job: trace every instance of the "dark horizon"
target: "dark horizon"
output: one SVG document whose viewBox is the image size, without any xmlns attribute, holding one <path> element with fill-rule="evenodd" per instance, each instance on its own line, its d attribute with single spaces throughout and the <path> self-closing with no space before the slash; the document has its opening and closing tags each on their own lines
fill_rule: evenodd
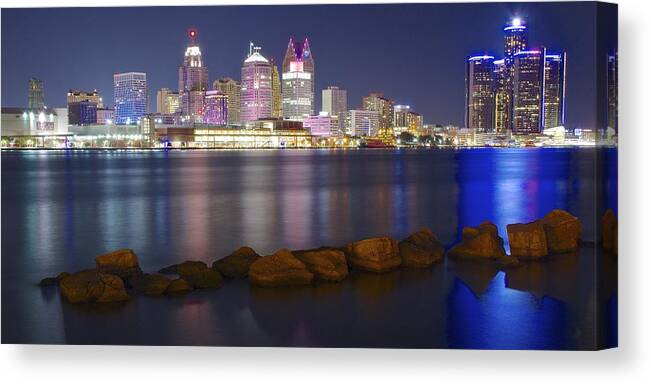
<svg viewBox="0 0 651 384">
<path fill-rule="evenodd" d="M 27 80 L 33 76 L 43 79 L 46 105 L 54 107 L 65 107 L 67 89 L 98 90 L 108 105 L 113 105 L 112 73 L 138 71 L 147 73 L 150 111 L 155 111 L 157 90 L 164 87 L 176 90 L 178 69 L 188 40 L 186 32 L 191 27 L 199 29 L 198 41 L 209 73 L 210 83 L 221 77 L 240 78 L 240 68 L 248 50 L 249 40 L 261 46 L 265 57 L 282 60 L 289 38 L 309 38 L 315 61 L 315 113 L 321 109 L 321 89 L 334 84 L 347 90 L 349 109 L 360 107 L 362 95 L 378 90 L 399 104 L 407 104 L 423 115 L 426 123 L 463 125 L 465 84 L 464 77 L 466 56 L 479 53 L 503 57 L 502 27 L 511 17 L 522 17 L 528 26 L 530 47 L 546 46 L 551 52 L 566 50 L 567 56 L 566 127 L 591 127 L 595 126 L 597 92 L 595 88 L 597 51 L 612 50 L 616 45 L 616 26 L 610 26 L 609 40 L 596 47 L 596 2 L 569 2 L 565 3 L 492 3 L 438 4 L 216 6 L 79 8 L 2 9 L 2 106 L 27 106 Z"/>
</svg>

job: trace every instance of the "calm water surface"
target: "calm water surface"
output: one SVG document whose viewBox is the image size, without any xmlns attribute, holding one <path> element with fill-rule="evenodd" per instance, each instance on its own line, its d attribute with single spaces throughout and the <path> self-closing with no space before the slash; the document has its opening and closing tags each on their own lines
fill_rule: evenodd
<svg viewBox="0 0 651 384">
<path fill-rule="evenodd" d="M 448 261 L 428 270 L 401 270 L 383 275 L 356 273 L 342 283 L 283 289 L 256 289 L 244 281 L 230 281 L 217 291 L 197 291 L 179 298 L 136 297 L 124 305 L 100 310 L 74 307 L 61 300 L 57 288 L 42 289 L 34 285 L 43 277 L 94 266 L 95 255 L 124 247 L 134 249 L 145 272 L 191 258 L 209 263 L 246 244 L 265 255 L 283 247 L 293 249 L 342 244 L 357 239 L 386 234 L 399 238 L 428 225 L 448 247 L 458 240 L 461 228 L 490 218 L 506 238 L 505 224 L 535 220 L 554 208 L 564 208 L 583 220 L 585 240 L 595 239 L 595 221 L 608 206 L 616 208 L 616 154 L 615 150 L 575 149 L 469 149 L 465 150 L 350 150 L 116 152 L 2 152 L 2 343 L 28 343 L 370 347 L 588 349 L 616 344 L 616 260 L 592 247 L 584 247 L 579 254 L 555 257 L 506 272 L 486 266 Z"/>
</svg>

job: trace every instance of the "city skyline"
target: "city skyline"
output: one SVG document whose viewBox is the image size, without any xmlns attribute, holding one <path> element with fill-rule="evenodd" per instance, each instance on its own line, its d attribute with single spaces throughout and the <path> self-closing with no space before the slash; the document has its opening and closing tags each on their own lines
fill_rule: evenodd
<svg viewBox="0 0 651 384">
<path fill-rule="evenodd" d="M 298 40 L 307 35 L 312 47 L 318 51 L 319 74 L 316 78 L 315 107 L 321 106 L 320 90 L 334 84 L 348 90 L 349 109 L 361 108 L 361 98 L 373 91 L 382 92 L 397 103 L 410 105 L 424 116 L 424 122 L 463 125 L 464 113 L 464 59 L 471 52 L 500 56 L 502 26 L 509 19 L 517 15 L 528 22 L 531 41 L 542 42 L 551 49 L 564 49 L 572 59 L 567 69 L 568 88 L 566 125 L 570 127 L 594 125 L 595 106 L 590 101 L 595 93 L 593 82 L 596 70 L 581 66 L 594 58 L 595 50 L 580 42 L 596 38 L 590 27 L 596 13 L 593 3 L 569 4 L 576 12 L 560 11 L 561 7 L 553 4 L 514 4 L 486 4 L 476 4 L 382 5 L 238 7 L 136 8 L 69 9 L 64 13 L 56 9 L 28 10 L 5 10 L 2 21 L 4 36 L 21 36 L 20 41 L 3 41 L 2 54 L 18 60 L 3 63 L 3 106 L 26 106 L 25 90 L 27 79 L 37 77 L 43 80 L 46 105 L 63 106 L 67 89 L 98 89 L 106 100 L 111 93 L 110 78 L 114 72 L 142 71 L 147 73 L 149 89 L 149 110 L 154 111 L 155 90 L 166 87 L 174 89 L 178 58 L 187 45 L 187 29 L 192 26 L 200 32 L 200 46 L 211 75 L 210 82 L 223 77 L 239 78 L 238 73 L 249 41 L 256 41 L 268 57 L 281 57 L 290 36 Z M 78 60 L 80 52 L 62 56 L 62 61 L 47 66 L 29 59 L 44 44 L 55 45 L 52 40 L 62 33 L 56 23 L 79 16 L 86 15 L 79 21 L 84 25 L 91 19 L 91 30 L 102 26 L 112 33 L 124 34 L 114 23 L 116 17 L 135 17 L 144 13 L 158 16 L 157 39 L 152 39 L 149 31 L 139 31 L 127 41 L 115 37 L 110 40 L 101 38 L 85 52 L 86 60 Z M 327 30 L 318 26 L 333 18 L 344 21 L 362 15 L 366 16 L 360 24 L 344 22 L 339 29 Z M 224 35 L 207 22 L 207 15 L 225 17 L 220 29 L 232 27 L 236 33 Z M 266 17 L 246 31 L 234 21 L 264 13 Z M 278 17 L 290 17 L 298 21 L 292 25 L 270 25 Z M 443 34 L 430 31 L 445 28 L 456 38 L 446 44 Z M 405 60 L 415 53 L 422 56 L 407 62 L 413 70 L 403 72 Z M 115 39 L 122 44 L 126 55 L 114 54 Z M 19 47 L 25 38 L 33 49 L 20 51 Z M 394 18 L 394 26 L 379 28 L 388 18 Z M 396 33 L 403 26 L 408 26 L 410 34 Z M 471 17 L 477 14 L 486 15 L 481 21 Z M 82 64 L 92 59 L 92 70 Z M 400 76 L 386 76 L 387 71 L 395 71 Z M 39 33 L 49 28 L 49 33 L 38 38 Z M 381 50 L 382 44 L 395 48 Z M 310 22 L 318 16 L 320 23 Z M 188 13 L 201 16 L 189 18 Z"/>
</svg>

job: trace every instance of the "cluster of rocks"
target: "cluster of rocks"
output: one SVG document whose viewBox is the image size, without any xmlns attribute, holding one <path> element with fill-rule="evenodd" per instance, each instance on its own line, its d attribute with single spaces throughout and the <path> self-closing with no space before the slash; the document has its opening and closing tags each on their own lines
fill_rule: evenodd
<svg viewBox="0 0 651 384">
<path fill-rule="evenodd" d="M 72 303 L 99 303 L 128 300 L 132 292 L 147 295 L 172 295 L 186 293 L 196 289 L 216 289 L 224 285 L 224 278 L 239 279 L 248 278 L 251 284 L 263 287 L 272 287 L 310 284 L 315 281 L 338 282 L 347 278 L 350 269 L 381 273 L 388 272 L 400 267 L 413 268 L 427 268 L 444 259 L 445 249 L 431 230 L 424 228 L 399 242 L 389 237 L 376 237 L 353 242 L 341 247 L 324 247 L 306 250 L 279 250 L 272 255 L 260 256 L 251 247 L 241 247 L 229 255 L 216 261 L 210 266 L 200 261 L 187 261 L 163 268 L 155 274 L 143 273 L 134 252 L 127 248 L 96 257 L 96 268 L 69 274 L 64 272 L 57 276 L 43 279 L 40 285 L 58 285 L 62 296 Z M 563 210 L 553 210 L 543 218 L 530 223 L 508 224 L 507 231 L 512 255 L 507 255 L 496 225 L 487 220 L 476 227 L 463 227 L 462 240 L 448 251 L 448 256 L 452 259 L 492 262 L 504 268 L 520 266 L 520 260 L 541 258 L 553 254 L 578 251 L 582 228 L 580 220 Z M 603 248 L 616 252 L 617 242 L 617 225 L 613 211 L 608 211 L 603 219 Z"/>
</svg>

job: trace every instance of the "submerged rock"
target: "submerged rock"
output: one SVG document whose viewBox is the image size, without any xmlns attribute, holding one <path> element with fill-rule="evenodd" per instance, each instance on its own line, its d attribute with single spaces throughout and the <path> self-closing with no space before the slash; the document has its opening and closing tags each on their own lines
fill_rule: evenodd
<svg viewBox="0 0 651 384">
<path fill-rule="evenodd" d="M 444 253 L 444 248 L 429 228 L 422 228 L 422 229 L 406 238 L 399 243 L 399 249 L 401 260 L 401 265 L 405 267 L 418 268 L 426 268 L 442 260 Z"/>
<path fill-rule="evenodd" d="M 573 252 L 577 251 L 579 247 L 582 228 L 580 220 L 566 211 L 559 209 L 554 209 L 540 220 L 546 233 L 548 251 L 551 254 Z"/>
<path fill-rule="evenodd" d="M 305 264 L 309 271 L 313 273 L 317 279 L 328 281 L 340 281 L 344 279 L 348 276 L 348 266 L 344 252 L 340 250 L 332 248 L 317 248 L 319 249 L 308 250 L 292 251 L 292 254 L 299 260 Z"/>
<path fill-rule="evenodd" d="M 261 257 L 250 247 L 241 247 L 229 255 L 221 259 L 216 261 L 212 264 L 212 268 L 216 270 L 226 277 L 233 278 L 243 278 L 247 277 L 251 264 Z"/>
<path fill-rule="evenodd" d="M 402 262 L 399 251 L 398 243 L 394 239 L 387 237 L 377 237 L 363 240 L 349 244 L 343 248 L 348 264 L 353 268 L 379 273 L 389 271 L 399 267 Z"/>
<path fill-rule="evenodd" d="M 612 251 L 617 254 L 618 231 L 618 227 L 617 220 L 614 213 L 612 209 L 608 209 L 602 218 L 602 245 L 605 250 Z"/>
<path fill-rule="evenodd" d="M 130 279 L 130 285 L 138 292 L 147 295 L 162 295 L 168 288 L 172 280 L 168 277 L 157 274 L 144 274 L 142 275 L 135 276 Z"/>
<path fill-rule="evenodd" d="M 142 274 L 142 271 L 139 265 L 137 257 L 131 249 L 121 249 L 116 251 L 101 255 L 95 258 L 97 271 L 103 273 L 116 275 L 127 281 L 134 276 Z"/>
<path fill-rule="evenodd" d="M 62 278 L 59 284 L 61 295 L 71 303 L 101 303 L 123 301 L 129 299 L 122 279 L 118 276 L 99 272 L 96 270 L 84 270 Z"/>
<path fill-rule="evenodd" d="M 189 282 L 182 278 L 178 278 L 171 281 L 166 290 L 165 294 L 171 295 L 184 294 L 189 292 L 194 289 L 192 285 Z"/>
<path fill-rule="evenodd" d="M 219 272 L 207 266 L 204 262 L 198 261 L 186 261 L 177 265 L 176 266 L 176 273 L 188 282 L 195 288 L 220 288 L 223 284 L 223 278 Z"/>
<path fill-rule="evenodd" d="M 467 227 L 463 229 L 462 241 L 451 248 L 447 254 L 451 257 L 461 259 L 473 259 L 496 260 L 506 256 L 503 244 L 503 239 L 497 234 L 497 227 L 492 223 L 488 222 L 484 222 L 477 227 Z"/>
<path fill-rule="evenodd" d="M 524 224 L 511 224 L 507 225 L 507 231 L 511 253 L 511 256 L 521 259 L 534 259 L 546 256 L 548 255 L 547 240 L 546 233 L 540 220 Z"/>
<path fill-rule="evenodd" d="M 61 279 L 65 277 L 70 275 L 69 273 L 65 272 L 61 272 L 60 274 L 55 277 L 48 277 L 44 278 L 39 282 L 39 286 L 44 287 L 49 286 L 53 286 L 58 285 Z"/>
<path fill-rule="evenodd" d="M 272 255 L 266 256 L 258 259 L 251 264 L 249 271 L 249 280 L 254 284 L 260 286 L 269 287 L 310 284 L 314 278 L 314 274 L 308 270 L 307 266 L 293 255 L 291 252 L 285 249 L 281 249 Z"/>
</svg>

